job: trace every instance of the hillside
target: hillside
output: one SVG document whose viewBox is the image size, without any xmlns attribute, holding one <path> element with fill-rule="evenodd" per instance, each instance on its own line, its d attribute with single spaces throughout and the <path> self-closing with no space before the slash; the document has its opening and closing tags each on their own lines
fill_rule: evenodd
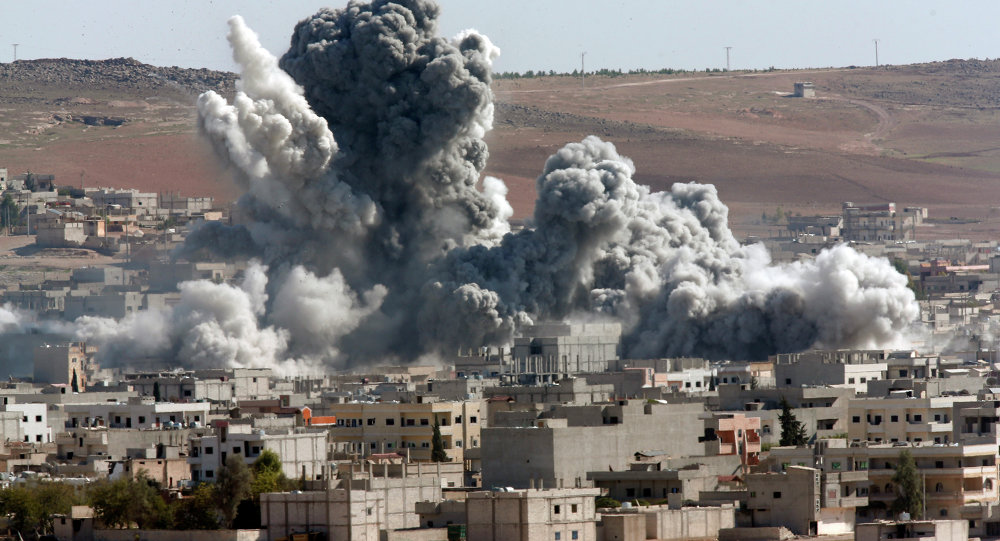
<svg viewBox="0 0 1000 541">
<path fill-rule="evenodd" d="M 610 140 L 635 161 L 639 180 L 659 190 L 679 181 L 713 182 L 731 209 L 731 224 L 742 233 L 768 234 L 759 222 L 762 212 L 836 212 L 842 201 L 869 202 L 892 200 L 900 204 L 929 206 L 933 218 L 961 217 L 980 222 L 964 225 L 945 224 L 929 231 L 933 236 L 989 236 L 998 227 L 995 207 L 1000 196 L 1000 116 L 1000 61 L 957 60 L 916 65 L 812 70 L 588 77 L 583 87 L 580 79 L 559 76 L 500 80 L 494 83 L 497 104 L 495 128 L 488 136 L 491 156 L 486 173 L 506 179 L 518 217 L 530 214 L 534 200 L 533 183 L 547 156 L 564 144 L 593 133 Z M 236 194 L 224 170 L 195 132 L 194 99 L 204 89 L 231 94 L 236 77 L 230 73 L 149 66 L 130 59 L 91 61 L 56 59 L 0 64 L 0 165 L 17 174 L 26 170 L 55 173 L 64 183 L 136 187 L 152 191 L 172 190 L 229 200 Z M 789 98 L 793 83 L 804 79 L 815 83 L 816 99 Z"/>
</svg>

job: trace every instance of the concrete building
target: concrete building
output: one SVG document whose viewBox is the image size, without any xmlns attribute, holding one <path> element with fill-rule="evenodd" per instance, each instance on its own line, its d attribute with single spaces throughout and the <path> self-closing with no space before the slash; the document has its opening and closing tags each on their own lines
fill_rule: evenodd
<svg viewBox="0 0 1000 541">
<path fill-rule="evenodd" d="M 953 408 L 960 403 L 972 403 L 978 399 L 974 396 L 947 396 L 949 397 L 853 399 L 849 401 L 848 412 L 849 419 L 847 435 L 850 440 L 855 442 L 870 441 L 877 443 L 886 442 L 918 442 L 951 443 L 953 430 Z"/>
<path fill-rule="evenodd" d="M 172 403 L 156 402 L 150 397 L 129 397 L 127 402 L 110 402 L 66 404 L 62 408 L 65 413 L 67 428 L 102 426 L 112 428 L 160 429 L 169 423 L 175 423 L 179 426 L 203 426 L 207 423 L 210 406 L 207 402 Z"/>
<path fill-rule="evenodd" d="M 705 455 L 737 455 L 744 473 L 748 473 L 751 466 L 756 466 L 759 462 L 759 455 L 761 451 L 761 418 L 749 416 L 739 413 L 725 413 L 715 412 L 709 415 L 705 423 L 705 435 L 703 439 L 706 443 Z"/>
<path fill-rule="evenodd" d="M 516 539 L 571 541 L 597 541 L 595 498 L 601 494 L 599 489 L 570 488 L 564 489 L 471 492 L 466 497 L 466 516 L 467 538 L 479 541 L 500 541 Z"/>
<path fill-rule="evenodd" d="M 154 193 L 143 193 L 136 189 L 97 188 L 86 190 L 86 194 L 94 203 L 95 208 L 102 209 L 107 207 L 127 209 L 138 214 L 155 213 L 158 206 L 158 195 Z"/>
<path fill-rule="evenodd" d="M 793 85 L 793 96 L 800 98 L 815 98 L 815 88 L 812 82 L 804 81 L 806 82 L 795 82 Z"/>
<path fill-rule="evenodd" d="M 573 374 L 606 371 L 610 363 L 619 359 L 621 331 L 621 324 L 571 324 L 554 322 L 538 324 L 521 329 L 521 336 L 515 338 L 512 354 L 514 364 L 506 376 L 522 383 L 553 382 Z"/>
<path fill-rule="evenodd" d="M 742 411 L 749 417 L 758 417 L 761 423 L 760 434 L 762 444 L 774 445 L 780 442 L 781 430 L 779 419 L 781 408 L 780 402 L 783 398 L 788 402 L 796 419 L 804 424 L 807 435 L 810 439 L 836 436 L 847 432 L 847 418 L 848 401 L 856 395 L 853 387 L 835 387 L 761 388 L 751 389 L 748 384 L 736 385 L 718 386 L 719 411 Z"/>
<path fill-rule="evenodd" d="M 4 304 L 10 304 L 17 308 L 28 311 L 35 312 L 44 317 L 59 317 L 65 308 L 65 298 L 70 289 L 63 287 L 51 288 L 53 289 L 27 288 L 4 291 L 0 297 Z"/>
<path fill-rule="evenodd" d="M 147 372 L 133 372 L 125 374 L 123 382 L 131 386 L 140 395 L 154 397 L 158 394 L 162 401 L 194 401 L 205 400 L 217 403 L 230 403 L 241 400 L 254 400 L 267 399 L 271 397 L 270 383 L 274 374 L 270 368 L 232 368 L 230 369 L 210 369 L 179 371 Z"/>
<path fill-rule="evenodd" d="M 48 422 L 48 412 L 45 404 L 35 403 L 19 403 L 9 402 L 0 406 L 0 411 L 15 412 L 21 414 L 20 433 L 22 441 L 33 443 L 49 443 L 53 441 L 51 428 Z"/>
<path fill-rule="evenodd" d="M 92 356 L 97 352 L 96 346 L 89 346 L 83 342 L 72 342 L 64 344 L 47 344 L 34 349 L 34 381 L 38 383 L 61 384 L 71 386 L 76 380 L 76 387 L 75 391 L 82 392 L 88 384 L 90 375 L 96 371 L 97 366 Z"/>
<path fill-rule="evenodd" d="M 663 404 L 638 401 L 620 401 L 616 403 L 587 406 L 556 406 L 539 417 L 526 422 L 523 416 L 515 416 L 518 426 L 493 426 L 482 429 L 483 487 L 507 486 L 525 488 L 539 481 L 548 487 L 571 487 L 584 485 L 587 471 L 625 470 L 637 452 L 653 449 L 675 456 L 704 456 L 706 447 L 704 421 L 698 417 L 705 411 L 702 404 Z"/>
<path fill-rule="evenodd" d="M 825 535 L 850 533 L 854 530 L 856 508 L 868 505 L 867 491 L 868 475 L 866 470 L 830 472 L 815 468 L 800 466 L 787 466 L 783 472 L 757 473 L 747 475 L 745 480 L 749 496 L 747 507 L 751 514 L 752 527 L 784 526 L 798 535 Z"/>
<path fill-rule="evenodd" d="M 621 501 L 629 501 L 641 498 L 646 501 L 667 499 L 672 494 L 679 495 L 682 501 L 698 500 L 700 492 L 717 490 L 718 478 L 714 471 L 700 464 L 695 464 L 677 469 L 664 469 L 662 462 L 637 461 L 630 464 L 626 471 L 591 471 L 586 473 L 587 480 L 592 482 L 593 486 L 602 490 L 606 496 Z"/>
<path fill-rule="evenodd" d="M 142 309 L 144 301 L 144 295 L 138 291 L 107 291 L 97 294 L 84 290 L 70 291 L 64 300 L 64 306 L 63 319 L 72 320 L 82 316 L 90 316 L 117 319 L 121 319 Z"/>
<path fill-rule="evenodd" d="M 952 443 L 948 445 L 923 442 L 919 443 L 871 444 L 863 442 L 846 445 L 846 440 L 825 440 L 822 448 L 772 448 L 767 458 L 762 460 L 762 467 L 768 471 L 779 472 L 796 465 L 821 468 L 826 472 L 866 470 L 870 484 L 868 495 L 870 504 L 867 510 L 858 510 L 859 519 L 879 518 L 879 509 L 886 509 L 896 498 L 894 485 L 891 480 L 902 450 L 910 451 L 924 482 L 927 516 L 944 519 L 959 518 L 968 520 L 971 535 L 982 535 L 987 531 L 1000 531 L 1000 517 L 991 514 L 990 502 L 995 502 L 998 496 L 997 448 L 995 443 L 971 444 Z"/>
<path fill-rule="evenodd" d="M 445 450 L 450 460 L 464 461 L 465 450 L 480 447 L 482 427 L 485 423 L 485 411 L 483 400 L 418 403 L 355 403 L 330 404 L 323 410 L 322 415 L 336 417 L 336 426 L 329 429 L 330 438 L 337 452 L 361 456 L 389 452 L 408 452 L 411 460 L 431 460 L 433 427 L 438 424 Z"/>
<path fill-rule="evenodd" d="M 731 503 L 709 507 L 683 507 L 659 505 L 653 506 L 634 506 L 628 509 L 599 509 L 600 521 L 598 525 L 598 539 L 609 541 L 643 541 L 648 540 L 666 541 L 700 539 L 718 539 L 720 530 L 735 527 L 736 507 Z"/>
<path fill-rule="evenodd" d="M 214 482 L 217 473 L 230 453 L 243 457 L 247 465 L 251 465 L 264 449 L 274 451 L 281 458 L 284 475 L 292 479 L 320 479 L 327 469 L 327 430 L 305 428 L 269 429 L 255 428 L 246 423 L 234 424 L 227 421 L 215 422 L 215 434 L 191 438 L 189 461 L 192 480 Z"/>
<path fill-rule="evenodd" d="M 417 510 L 419 505 L 442 501 L 442 480 L 430 469 L 420 472 L 413 468 L 405 469 L 400 477 L 376 476 L 379 469 L 376 465 L 370 473 L 358 476 L 350 475 L 342 479 L 323 481 L 329 484 L 325 490 L 296 493 L 270 493 L 261 495 L 261 521 L 268 540 L 287 538 L 290 534 L 309 531 L 322 533 L 329 539 L 348 539 L 356 541 L 379 541 L 384 531 L 420 527 L 420 519 Z"/>
<path fill-rule="evenodd" d="M 886 360 L 891 352 L 884 350 L 840 350 L 820 351 L 814 350 L 798 353 L 772 355 L 770 359 L 774 363 L 776 384 L 780 387 L 823 386 L 851 386 L 858 394 L 867 391 L 867 381 L 886 379 L 887 365 Z"/>
</svg>

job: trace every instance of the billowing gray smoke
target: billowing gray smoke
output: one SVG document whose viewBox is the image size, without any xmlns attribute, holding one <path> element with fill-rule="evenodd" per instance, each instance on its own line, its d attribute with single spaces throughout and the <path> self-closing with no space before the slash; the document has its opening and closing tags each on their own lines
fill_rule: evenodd
<svg viewBox="0 0 1000 541">
<path fill-rule="evenodd" d="M 541 318 L 606 318 L 621 321 L 627 331 L 625 350 L 631 356 L 693 355 L 743 359 L 818 345 L 842 347 L 887 345 L 920 313 L 905 280 L 889 264 L 842 247 L 822 253 L 813 262 L 773 267 L 762 247 L 741 247 L 727 227 L 727 211 L 711 185 L 677 184 L 669 192 L 653 193 L 633 181 L 634 164 L 596 136 L 566 146 L 547 160 L 537 184 L 538 196 L 532 227 L 511 235 L 505 185 L 495 178 L 479 179 L 488 157 L 482 137 L 492 126 L 490 70 L 498 51 L 485 37 L 469 30 L 449 41 L 436 36 L 437 5 L 425 0 L 351 2 L 345 9 L 322 11 L 296 26 L 289 51 L 278 61 L 262 48 L 240 18 L 232 18 L 229 38 L 243 73 L 232 104 L 210 91 L 198 100 L 201 129 L 235 170 L 245 193 L 240 202 L 249 219 L 245 227 L 205 226 L 189 236 L 186 252 L 206 249 L 257 258 L 240 286 L 197 282 L 182 284 L 182 303 L 169 312 L 133 316 L 121 322 L 83 319 L 81 332 L 121 355 L 157 354 L 198 365 L 348 366 L 380 360 L 409 361 L 470 346 L 508 343 L 519 326 Z M 164 337 L 158 344 L 139 338 L 152 333 Z"/>
</svg>

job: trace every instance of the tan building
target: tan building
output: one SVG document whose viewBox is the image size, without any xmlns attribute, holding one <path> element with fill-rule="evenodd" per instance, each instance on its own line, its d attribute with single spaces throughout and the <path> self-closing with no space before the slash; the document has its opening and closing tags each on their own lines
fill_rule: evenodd
<svg viewBox="0 0 1000 541">
<path fill-rule="evenodd" d="M 569 541 L 597 541 L 595 498 L 601 495 L 600 489 L 572 488 L 570 489 L 497 491 L 468 493 L 466 500 L 467 539 L 481 541 L 503 541 L 515 539 Z"/>
<path fill-rule="evenodd" d="M 910 520 L 906 521 L 882 521 L 873 523 L 857 524 L 855 535 L 855 541 L 869 541 L 902 540 L 911 539 L 925 541 L 967 541 L 969 537 L 969 523 L 963 520 Z"/>
<path fill-rule="evenodd" d="M 877 443 L 888 442 L 921 442 L 948 443 L 952 442 L 953 422 L 953 409 L 955 404 L 976 401 L 976 396 L 947 396 L 949 397 L 854 399 L 849 401 L 848 410 L 848 438 L 853 442 L 870 441 Z"/>
<path fill-rule="evenodd" d="M 998 497 L 997 447 L 995 443 L 975 444 L 935 444 L 926 442 L 918 443 L 875 444 L 864 442 L 855 442 L 848 446 L 846 440 L 824 440 L 823 449 L 804 447 L 796 448 L 784 447 L 772 448 L 761 466 L 769 471 L 782 471 L 792 466 L 818 467 L 828 472 L 866 470 L 870 484 L 868 493 L 869 511 L 875 515 L 859 511 L 859 518 L 877 518 L 897 498 L 892 480 L 901 451 L 908 450 L 912 455 L 925 486 L 927 518 L 942 519 L 962 518 L 969 521 L 971 535 L 983 535 L 987 530 L 1000 531 L 1000 518 L 991 516 L 989 502 L 995 502 Z"/>
<path fill-rule="evenodd" d="M 852 532 L 855 524 L 855 509 L 867 505 L 867 472 L 863 470 L 826 472 L 820 469 L 802 466 L 788 466 L 783 473 L 773 472 L 746 475 L 746 483 L 749 494 L 747 507 L 751 514 L 753 526 L 783 526 L 800 535 L 823 535 L 842 534 Z"/>
<path fill-rule="evenodd" d="M 431 460 L 433 426 L 438 423 L 445 450 L 451 460 L 464 461 L 464 450 L 479 447 L 485 411 L 484 402 L 479 400 L 420 403 L 355 403 L 331 404 L 323 411 L 315 414 L 336 417 L 336 426 L 329 428 L 330 438 L 337 452 L 362 456 L 390 452 L 408 452 L 411 460 Z"/>
</svg>

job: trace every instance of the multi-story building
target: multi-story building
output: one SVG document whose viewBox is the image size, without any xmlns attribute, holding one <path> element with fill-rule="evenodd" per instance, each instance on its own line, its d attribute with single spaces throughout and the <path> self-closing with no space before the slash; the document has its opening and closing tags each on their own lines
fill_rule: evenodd
<svg viewBox="0 0 1000 541">
<path fill-rule="evenodd" d="M 995 443 L 971 444 L 954 443 L 949 444 L 917 443 L 874 444 L 863 442 L 852 443 L 848 447 L 846 440 L 824 440 L 822 446 L 793 448 L 787 447 L 772 448 L 767 458 L 762 460 L 762 468 L 768 471 L 783 471 L 792 466 L 817 467 L 827 472 L 866 471 L 870 485 L 868 491 L 869 504 L 867 510 L 858 511 L 859 518 L 869 518 L 871 513 L 882 514 L 898 496 L 892 479 L 902 451 L 908 451 L 913 457 L 924 485 L 927 517 L 968 519 L 971 535 L 983 535 L 988 529 L 1000 528 L 1000 518 L 991 515 L 990 504 L 998 499 L 998 485 L 997 448 Z"/>
<path fill-rule="evenodd" d="M 737 413 L 724 413 L 716 412 L 709 415 L 705 423 L 705 429 L 706 455 L 737 455 L 744 473 L 748 473 L 750 467 L 758 464 L 761 450 L 761 438 L 760 434 L 761 422 L 760 418 Z"/>
<path fill-rule="evenodd" d="M 150 397 L 131 397 L 125 402 L 108 402 L 63 404 L 63 411 L 65 411 L 67 428 L 104 426 L 110 428 L 158 429 L 169 423 L 175 423 L 179 426 L 191 426 L 206 425 L 211 404 L 204 402 L 177 403 L 156 402 Z"/>
<path fill-rule="evenodd" d="M 976 396 L 947 396 L 926 398 L 887 398 L 853 399 L 849 401 L 848 412 L 849 421 L 847 433 L 850 440 L 856 442 L 862 441 L 883 442 L 918 442 L 951 443 L 953 428 L 953 409 L 956 404 L 976 402 Z"/>
<path fill-rule="evenodd" d="M 837 472 L 802 466 L 789 466 L 782 472 L 755 473 L 747 475 L 745 480 L 749 496 L 747 504 L 753 526 L 783 526 L 800 535 L 819 535 L 852 533 L 855 523 L 855 508 L 867 506 L 867 470 L 858 470 Z"/>
<path fill-rule="evenodd" d="M 412 460 L 430 460 L 434 425 L 438 426 L 445 452 L 451 460 L 464 461 L 465 450 L 480 447 L 482 427 L 485 423 L 485 413 L 484 402 L 480 400 L 412 403 L 371 403 L 357 402 L 328 405 L 321 414 L 336 417 L 336 426 L 329 429 L 330 438 L 338 452 L 365 456 L 376 453 L 395 452 L 409 453 Z"/>
<path fill-rule="evenodd" d="M 39 443 L 48 443 L 52 442 L 52 430 L 48 423 L 48 413 L 46 404 L 36 403 L 19 403 L 9 402 L 0 406 L 0 411 L 16 412 L 21 414 L 20 433 L 24 442 Z"/>
<path fill-rule="evenodd" d="M 276 452 L 281 460 L 284 474 L 291 479 L 320 479 L 327 470 L 327 431 L 323 429 L 309 429 L 305 427 L 264 429 L 245 423 L 231 423 L 227 421 L 216 421 L 214 434 L 191 438 L 188 462 L 191 468 L 191 478 L 195 481 L 214 481 L 220 468 L 224 465 L 229 453 L 243 457 L 247 465 L 251 465 L 264 449 Z"/>
<path fill-rule="evenodd" d="M 512 354 L 513 364 L 506 375 L 521 383 L 552 382 L 573 374 L 606 371 L 610 363 L 619 359 L 620 351 L 621 324 L 571 324 L 554 322 L 538 324 L 521 329 L 521 336 L 515 338 Z"/>
<path fill-rule="evenodd" d="M 886 360 L 891 352 L 886 350 L 842 350 L 820 351 L 814 350 L 798 353 L 772 355 L 769 359 L 774 363 L 776 386 L 782 387 L 821 386 L 827 385 L 836 386 L 850 386 L 858 393 L 864 393 L 867 389 L 867 381 L 886 379 L 887 365 Z"/>
<path fill-rule="evenodd" d="M 600 489 L 568 488 L 566 489 L 470 492 L 466 497 L 467 538 L 482 541 L 500 541 L 514 539 L 577 541 L 596 541 L 596 497 L 601 495 Z"/>
<path fill-rule="evenodd" d="M 773 445 L 780 442 L 781 434 L 780 416 L 782 399 L 788 402 L 797 420 L 802 422 L 809 438 L 833 437 L 847 432 L 847 409 L 848 401 L 855 396 L 854 388 L 828 387 L 769 388 L 765 387 L 752 388 L 745 383 L 740 385 L 724 384 L 717 387 L 720 411 L 740 411 L 749 417 L 756 417 L 760 419 L 760 435 L 762 443 Z"/>
<path fill-rule="evenodd" d="M 204 400 L 220 403 L 230 403 L 234 401 L 267 399 L 271 397 L 270 386 L 273 371 L 269 368 L 232 368 L 230 369 L 213 369 L 161 372 L 138 372 L 126 374 L 123 380 L 142 396 L 157 397 L 164 401 L 193 401 Z"/>
</svg>

